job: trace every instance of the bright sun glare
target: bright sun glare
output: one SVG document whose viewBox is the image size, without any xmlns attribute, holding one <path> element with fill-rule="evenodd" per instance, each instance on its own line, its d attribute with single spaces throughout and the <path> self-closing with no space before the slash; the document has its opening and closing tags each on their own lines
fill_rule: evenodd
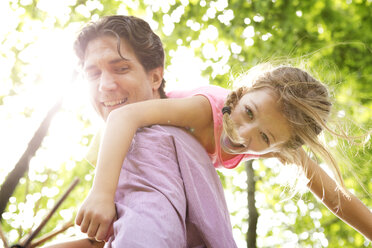
<svg viewBox="0 0 372 248">
<path fill-rule="evenodd" d="M 16 8 L 9 7 L 6 1 L 2 1 L 0 6 L 3 22 L 7 21 L 10 25 L 2 25 L 0 32 L 7 39 L 1 49 L 0 65 L 7 70 L 2 70 L 1 77 L 6 84 L 2 89 L 2 93 L 8 93 L 12 86 L 12 81 L 10 80 L 11 66 L 15 58 L 11 51 L 11 47 L 23 48 L 18 57 L 25 65 L 20 73 L 22 81 L 12 89 L 16 95 L 4 97 L 4 104 L 0 106 L 1 112 L 1 136 L 0 149 L 10 151 L 0 158 L 0 166 L 1 176 L 0 181 L 4 180 L 4 176 L 21 155 L 34 132 L 49 109 L 59 97 L 64 96 L 64 109 L 69 110 L 58 114 L 54 119 L 50 131 L 50 136 L 46 141 L 50 147 L 55 147 L 53 152 L 49 150 L 45 156 L 50 157 L 45 164 L 56 169 L 62 161 L 67 159 L 68 154 L 76 154 L 76 147 L 70 145 L 77 142 L 76 137 L 81 137 L 81 128 L 73 113 L 78 109 L 84 108 L 89 103 L 84 83 L 80 81 L 70 82 L 76 65 L 76 59 L 73 53 L 72 45 L 75 35 L 81 26 L 81 23 L 71 24 L 63 30 L 54 28 L 50 23 L 30 20 L 24 24 L 21 32 L 16 32 L 15 29 L 23 12 Z M 193 51 L 189 48 L 181 47 L 177 50 L 172 52 L 172 63 L 166 70 L 167 90 L 186 89 L 208 84 L 208 79 L 201 77 L 202 61 L 194 56 Z M 57 11 L 65 9 L 60 6 L 46 5 L 44 1 L 40 1 L 41 7 L 58 17 L 64 16 Z M 33 112 L 29 118 L 24 117 L 25 110 Z M 28 47 L 24 46 L 28 42 L 33 42 Z M 89 118 L 95 118 L 89 113 Z M 22 1 L 25 5 L 28 1 Z"/>
</svg>

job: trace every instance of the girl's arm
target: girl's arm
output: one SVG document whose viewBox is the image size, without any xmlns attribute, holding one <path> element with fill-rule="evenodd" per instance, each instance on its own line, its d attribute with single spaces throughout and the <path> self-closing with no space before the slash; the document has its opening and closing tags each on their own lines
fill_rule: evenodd
<svg viewBox="0 0 372 248">
<path fill-rule="evenodd" d="M 97 164 L 96 173 L 91 190 L 88 196 L 81 207 L 76 218 L 76 223 L 81 226 L 82 232 L 87 233 L 89 237 L 93 237 L 99 240 L 107 239 L 108 231 L 115 217 L 114 197 L 119 177 L 122 164 L 130 146 L 132 140 L 138 128 L 155 124 L 161 124 L 193 128 L 193 135 L 203 144 L 203 135 L 206 129 L 213 125 L 212 111 L 208 99 L 202 96 L 194 96 L 194 97 L 178 99 L 161 99 L 151 100 L 130 104 L 112 111 L 107 120 L 106 126 L 100 148 Z"/>
<path fill-rule="evenodd" d="M 355 196 L 348 191 L 349 197 L 348 197 L 338 189 L 338 185 L 336 183 L 319 165 L 309 158 L 302 148 L 300 150 L 302 161 L 302 165 L 309 181 L 308 186 L 312 192 L 314 194 L 337 216 L 342 220 L 351 226 L 370 240 L 372 240 L 372 212 Z"/>
</svg>

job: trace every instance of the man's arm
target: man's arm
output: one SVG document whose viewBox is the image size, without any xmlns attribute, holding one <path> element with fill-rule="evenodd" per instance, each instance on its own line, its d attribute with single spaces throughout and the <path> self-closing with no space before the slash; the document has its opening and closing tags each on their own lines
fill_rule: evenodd
<svg viewBox="0 0 372 248">
<path fill-rule="evenodd" d="M 117 188 L 115 201 L 118 219 L 115 221 L 114 230 L 115 236 L 109 241 L 108 246 L 117 247 L 187 247 L 186 242 L 186 227 L 185 223 L 187 204 L 184 188 L 183 179 L 180 173 L 174 145 L 174 138 L 160 126 L 153 126 L 150 128 L 144 128 L 137 132 L 131 148 L 122 167 Z"/>
<path fill-rule="evenodd" d="M 105 243 L 103 242 L 98 242 L 94 240 L 86 238 L 84 239 L 73 240 L 61 243 L 57 243 L 43 247 L 46 248 L 103 248 Z"/>
</svg>

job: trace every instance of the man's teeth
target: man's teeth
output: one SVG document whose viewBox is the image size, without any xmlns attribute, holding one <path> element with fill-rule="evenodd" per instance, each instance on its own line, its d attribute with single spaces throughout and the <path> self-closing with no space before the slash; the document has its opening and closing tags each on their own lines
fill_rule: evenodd
<svg viewBox="0 0 372 248">
<path fill-rule="evenodd" d="M 126 98 L 124 99 L 113 101 L 106 102 L 102 103 L 105 105 L 103 106 L 110 107 L 124 103 L 126 100 Z"/>
</svg>

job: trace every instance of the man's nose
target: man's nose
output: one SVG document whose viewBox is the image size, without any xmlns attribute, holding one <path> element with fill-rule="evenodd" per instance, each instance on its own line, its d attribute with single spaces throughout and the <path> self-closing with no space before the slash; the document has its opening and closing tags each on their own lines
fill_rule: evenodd
<svg viewBox="0 0 372 248">
<path fill-rule="evenodd" d="M 99 87 L 99 91 L 111 91 L 116 89 L 117 85 L 114 78 L 111 74 L 112 73 L 106 72 L 102 72 L 101 74 Z"/>
</svg>

